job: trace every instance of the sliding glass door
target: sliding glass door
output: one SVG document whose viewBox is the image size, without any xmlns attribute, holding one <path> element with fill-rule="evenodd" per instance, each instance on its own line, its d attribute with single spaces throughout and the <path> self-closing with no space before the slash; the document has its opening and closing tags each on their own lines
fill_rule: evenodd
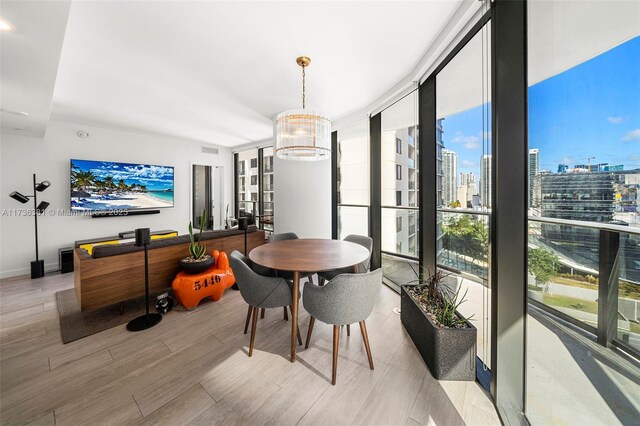
<svg viewBox="0 0 640 426">
<path fill-rule="evenodd" d="M 385 277 L 391 285 L 400 286 L 416 279 L 419 250 L 419 230 L 418 145 L 417 140 L 418 118 L 418 92 L 415 90 L 381 112 L 382 123 L 381 130 L 381 170 L 380 179 L 381 201 L 381 235 L 382 265 Z"/>
<path fill-rule="evenodd" d="M 491 288 L 489 278 L 489 247 L 492 176 L 490 77 L 490 22 L 482 27 L 455 55 L 436 76 L 436 141 L 430 149 L 436 150 L 436 182 L 437 226 L 436 257 L 438 266 L 451 274 L 450 283 L 464 300 L 459 309 L 460 313 L 471 318 L 471 322 L 478 330 L 477 351 L 479 362 L 478 376 L 485 386 L 489 386 L 488 373 L 491 363 Z"/>
<path fill-rule="evenodd" d="M 528 5 L 529 193 L 529 242 L 526 392 L 526 414 L 531 424 L 638 424 L 640 417 L 640 371 L 636 365 L 640 356 L 640 149 L 640 3 L 632 1 L 582 2 L 550 1 L 540 2 L 530 1 Z"/>
<path fill-rule="evenodd" d="M 337 235 L 340 240 L 350 234 L 369 235 L 369 202 L 370 198 L 369 185 L 369 121 L 367 117 L 342 128 L 337 131 L 338 139 L 337 151 L 338 158 L 337 183 L 338 195 L 337 204 L 338 212 Z"/>
</svg>

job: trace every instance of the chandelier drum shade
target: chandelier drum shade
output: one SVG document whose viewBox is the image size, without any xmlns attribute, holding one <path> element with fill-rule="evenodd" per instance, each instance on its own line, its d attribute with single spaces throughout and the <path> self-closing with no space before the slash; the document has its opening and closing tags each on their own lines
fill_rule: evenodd
<svg viewBox="0 0 640 426">
<path fill-rule="evenodd" d="M 310 63 L 309 57 L 299 57 L 296 61 L 302 68 L 303 93 L 302 98 L 302 109 L 287 110 L 277 115 L 274 122 L 275 144 L 275 151 L 277 158 L 302 161 L 313 161 L 327 159 L 331 157 L 331 122 L 329 118 L 317 111 L 306 109 L 306 92 L 305 69 Z"/>
</svg>

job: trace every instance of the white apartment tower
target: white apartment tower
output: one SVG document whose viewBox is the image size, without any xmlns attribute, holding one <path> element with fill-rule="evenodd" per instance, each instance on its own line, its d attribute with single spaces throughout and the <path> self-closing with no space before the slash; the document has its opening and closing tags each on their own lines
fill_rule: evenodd
<svg viewBox="0 0 640 426">
<path fill-rule="evenodd" d="M 491 208 L 491 191 L 492 181 L 491 177 L 492 169 L 492 155 L 482 155 L 480 167 L 481 167 L 480 185 L 480 202 L 483 207 L 487 208 Z"/>
<path fill-rule="evenodd" d="M 473 196 L 477 194 L 476 186 L 476 182 L 475 175 L 471 172 L 466 173 L 460 173 L 459 184 L 457 188 L 457 199 L 460 203 L 461 207 L 467 208 L 472 206 Z"/>
<path fill-rule="evenodd" d="M 529 198 L 529 207 L 533 206 L 534 202 L 534 191 L 533 187 L 534 185 L 535 176 L 539 174 L 539 149 L 530 149 L 529 152 Z"/>
<path fill-rule="evenodd" d="M 451 203 L 457 200 L 457 153 L 447 149 L 442 149 L 443 173 L 443 197 L 444 205 L 447 206 Z"/>
</svg>

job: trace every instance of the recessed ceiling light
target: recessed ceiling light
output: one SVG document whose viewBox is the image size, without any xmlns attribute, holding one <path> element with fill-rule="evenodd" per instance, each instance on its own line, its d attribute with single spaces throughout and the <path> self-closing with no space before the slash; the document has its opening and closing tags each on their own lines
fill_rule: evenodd
<svg viewBox="0 0 640 426">
<path fill-rule="evenodd" d="M 3 18 L 0 17 L 0 32 L 9 32 L 14 30 L 15 29 L 8 21 Z"/>
<path fill-rule="evenodd" d="M 29 117 L 29 114 L 26 112 L 8 109 L 2 108 L 0 108 L 0 112 L 10 114 L 23 116 L 25 117 Z"/>
</svg>

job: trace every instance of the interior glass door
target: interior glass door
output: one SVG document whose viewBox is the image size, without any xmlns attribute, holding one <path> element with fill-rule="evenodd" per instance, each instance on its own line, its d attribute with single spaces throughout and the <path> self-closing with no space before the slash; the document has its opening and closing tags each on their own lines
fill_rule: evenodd
<svg viewBox="0 0 640 426">
<path fill-rule="evenodd" d="M 204 211 L 207 219 L 203 229 L 207 230 L 220 229 L 224 227 L 225 219 L 225 211 L 223 205 L 223 168 L 209 165 L 193 165 L 192 172 L 192 221 L 194 228 L 199 228 L 202 215 Z"/>
</svg>

